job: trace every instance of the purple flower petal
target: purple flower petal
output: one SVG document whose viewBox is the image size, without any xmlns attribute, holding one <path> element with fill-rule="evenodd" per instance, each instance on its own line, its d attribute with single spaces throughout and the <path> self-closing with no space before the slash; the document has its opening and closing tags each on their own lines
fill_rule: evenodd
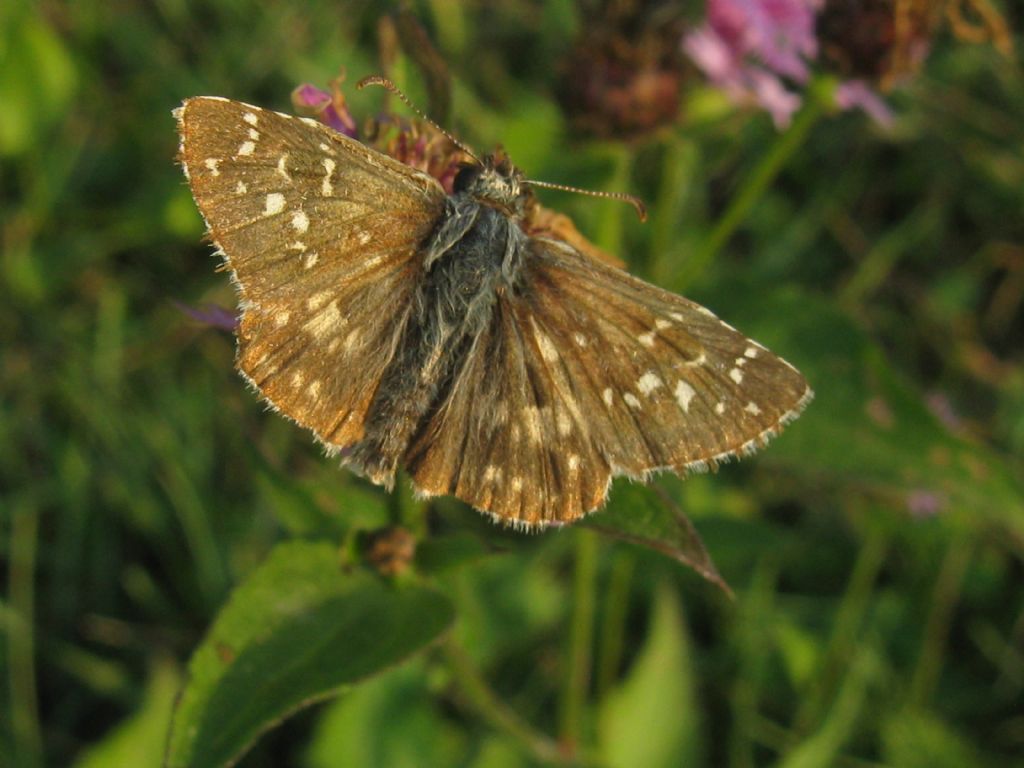
<svg viewBox="0 0 1024 768">
<path fill-rule="evenodd" d="M 236 313 L 221 306 L 209 304 L 201 307 L 196 307 L 174 300 L 174 305 L 182 312 L 198 322 L 216 328 L 233 332 L 237 327 L 239 319 Z"/>
<path fill-rule="evenodd" d="M 708 0 L 706 24 L 684 35 L 682 48 L 706 75 L 712 84 L 726 92 L 733 101 L 757 103 L 768 112 L 779 129 L 787 127 L 801 103 L 801 95 L 790 86 L 806 84 L 810 77 L 809 62 L 817 57 L 816 16 L 822 5 L 822 0 Z M 844 109 L 860 107 L 883 126 L 891 125 L 893 115 L 883 100 L 864 81 L 850 81 L 841 84 L 836 93 L 836 104 Z"/>
<path fill-rule="evenodd" d="M 906 499 L 907 510 L 912 517 L 922 519 L 933 517 L 944 511 L 948 504 L 945 494 L 928 489 L 921 488 L 907 492 Z"/>
<path fill-rule="evenodd" d="M 303 84 L 297 87 L 292 93 L 292 101 L 298 111 L 312 115 L 328 126 L 341 133 L 352 138 L 357 138 L 357 126 L 348 109 L 343 95 L 338 87 L 340 80 L 335 84 L 333 94 L 322 90 L 311 84 Z"/>
<path fill-rule="evenodd" d="M 852 80 L 841 83 L 837 88 L 834 96 L 836 105 L 844 110 L 860 107 L 880 125 L 885 128 L 891 127 L 894 121 L 894 116 L 889 107 L 879 94 L 864 81 L 860 80 Z"/>
</svg>

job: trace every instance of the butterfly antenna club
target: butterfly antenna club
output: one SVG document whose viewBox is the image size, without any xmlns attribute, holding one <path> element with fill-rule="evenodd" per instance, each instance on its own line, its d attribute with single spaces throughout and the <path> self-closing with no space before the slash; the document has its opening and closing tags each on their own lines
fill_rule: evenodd
<svg viewBox="0 0 1024 768">
<path fill-rule="evenodd" d="M 581 194 L 594 197 L 605 198 L 623 201 L 633 206 L 637 213 L 640 221 L 646 221 L 647 217 L 646 206 L 640 198 L 626 193 L 618 192 L 588 190 L 572 186 L 526 179 L 524 182 L 532 186 Z"/>
</svg>

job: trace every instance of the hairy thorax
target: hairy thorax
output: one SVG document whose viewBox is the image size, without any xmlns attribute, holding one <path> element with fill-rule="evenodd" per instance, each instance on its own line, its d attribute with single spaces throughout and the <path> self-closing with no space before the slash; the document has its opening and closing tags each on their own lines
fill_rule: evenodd
<svg viewBox="0 0 1024 768">
<path fill-rule="evenodd" d="M 448 198 L 446 213 L 422 249 L 424 275 L 415 294 L 401 338 L 379 386 L 368 414 L 364 439 L 353 448 L 352 461 L 374 482 L 389 484 L 411 438 L 451 386 L 472 345 L 490 323 L 499 290 L 514 290 L 528 240 L 517 222 L 522 192 L 505 177 L 489 178 L 475 169 L 465 188 Z"/>
</svg>

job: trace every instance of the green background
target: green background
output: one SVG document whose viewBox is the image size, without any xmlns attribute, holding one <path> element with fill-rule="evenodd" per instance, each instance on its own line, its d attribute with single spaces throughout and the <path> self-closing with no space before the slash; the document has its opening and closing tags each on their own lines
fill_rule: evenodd
<svg viewBox="0 0 1024 768">
<path fill-rule="evenodd" d="M 924 70 L 890 98 L 897 123 L 884 132 L 859 113 L 834 114 L 821 106 L 829 84 L 781 135 L 765 115 L 735 108 L 691 75 L 678 122 L 639 142 L 591 141 L 573 134 L 554 97 L 565 55 L 590 18 L 569 1 L 425 2 L 412 6 L 452 73 L 451 130 L 482 150 L 501 143 L 531 178 L 642 195 L 652 212 L 645 225 L 624 204 L 543 191 L 540 198 L 643 276 L 704 303 L 802 369 L 819 395 L 803 417 L 758 457 L 685 481 L 662 476 L 652 489 L 616 482 L 608 511 L 566 531 L 524 536 L 497 528 L 457 502 L 417 503 L 406 488 L 391 497 L 336 468 L 305 433 L 265 410 L 234 372 L 231 336 L 189 320 L 174 303 L 234 305 L 231 287 L 202 241 L 202 224 L 174 159 L 177 143 L 171 111 L 185 96 L 216 94 L 286 111 L 294 85 L 379 72 L 379 3 L 84 1 L 0 5 L 0 586 L 0 765 L 159 766 L 174 702 L 191 669 L 193 684 L 181 701 L 233 755 L 260 730 L 305 702 L 342 692 L 271 729 L 239 763 L 244 766 L 525 766 L 555 763 L 606 766 L 1024 766 L 1024 79 L 1019 60 L 940 31 Z M 416 570 L 391 585 L 358 566 L 359 532 L 399 521 L 412 529 L 422 548 Z M 677 560 L 623 538 L 673 541 L 675 511 L 690 517 L 733 597 L 679 563 L 704 556 L 694 539 L 675 540 Z M 415 61 L 401 54 L 390 71 L 420 105 L 429 99 Z M 178 736 L 176 764 L 217 765 L 221 755 Z M 380 109 L 379 91 L 351 96 L 357 118 Z M 229 664 L 232 675 L 201 677 L 203 664 Z M 236 738 L 230 724 L 251 714 L 256 728 Z"/>
</svg>

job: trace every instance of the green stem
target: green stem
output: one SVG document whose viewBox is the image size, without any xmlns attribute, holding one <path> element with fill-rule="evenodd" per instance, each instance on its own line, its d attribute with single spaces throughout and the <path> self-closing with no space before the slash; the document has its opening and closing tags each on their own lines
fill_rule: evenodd
<svg viewBox="0 0 1024 768">
<path fill-rule="evenodd" d="M 450 671 L 465 701 L 495 728 L 506 733 L 524 746 L 537 761 L 549 764 L 573 764 L 572 760 L 564 754 L 557 743 L 547 735 L 538 731 L 525 721 L 494 693 L 473 663 L 466 651 L 450 638 L 442 646 Z"/>
<path fill-rule="evenodd" d="M 636 216 L 631 208 L 617 200 L 604 201 L 604 209 L 597 232 L 597 244 L 611 253 L 622 256 L 626 216 Z M 613 163 L 612 172 L 605 189 L 613 191 L 620 191 L 628 188 L 635 158 L 633 147 L 623 144 L 609 147 Z"/>
<path fill-rule="evenodd" d="M 427 536 L 427 527 L 426 514 L 428 502 L 424 499 L 416 498 L 412 482 L 404 470 L 400 470 L 395 487 L 395 491 L 391 496 L 391 519 L 393 524 L 402 526 L 408 530 L 420 541 Z"/>
<path fill-rule="evenodd" d="M 9 686 L 11 713 L 11 727 L 14 746 L 15 763 L 26 768 L 42 765 L 42 745 L 39 722 L 34 637 L 35 562 L 38 543 L 38 509 L 34 503 L 28 502 L 12 510 L 9 545 L 8 576 L 10 608 L 19 621 L 12 622 L 8 636 Z"/>
<path fill-rule="evenodd" d="M 597 666 L 596 694 L 600 698 L 611 689 L 619 670 L 625 644 L 626 626 L 632 577 L 635 566 L 635 555 L 630 551 L 624 551 L 619 553 L 612 565 L 607 588 L 603 592 L 604 617 L 600 635 L 600 650 Z"/>
<path fill-rule="evenodd" d="M 767 154 L 762 158 L 699 247 L 682 265 L 672 284 L 673 290 L 682 291 L 707 267 L 746 219 L 752 209 L 775 179 L 780 171 L 803 145 L 812 128 L 825 112 L 825 100 L 809 89 L 805 105 L 786 132 L 779 135 Z"/>
<path fill-rule="evenodd" d="M 861 630 L 871 605 L 874 585 L 884 564 L 889 545 L 889 534 L 879 526 L 874 526 L 861 547 L 844 595 L 836 613 L 836 617 L 828 646 L 818 673 L 814 675 L 815 683 L 812 689 L 807 692 L 795 719 L 795 730 L 800 733 L 811 733 L 826 714 L 826 702 L 833 694 L 841 674 L 847 672 L 858 646 L 863 642 Z"/>
<path fill-rule="evenodd" d="M 657 196 L 651 207 L 650 238 L 648 276 L 658 285 L 667 285 L 686 249 L 680 237 L 679 222 L 686 217 L 686 207 L 692 204 L 695 183 L 700 177 L 700 152 L 693 140 L 677 132 L 665 142 L 661 174 Z"/>
<path fill-rule="evenodd" d="M 560 714 L 560 733 L 561 741 L 575 751 L 581 743 L 586 705 L 589 691 L 594 635 L 595 596 L 599 541 L 597 534 L 585 529 L 577 529 L 576 534 L 576 554 L 573 607 L 570 626 L 565 681 Z"/>
<path fill-rule="evenodd" d="M 918 663 L 912 675 L 907 702 L 914 706 L 924 706 L 933 695 L 940 672 L 952 621 L 952 615 L 960 598 L 965 575 L 973 555 L 973 543 L 954 542 L 946 554 L 936 581 L 931 607 L 924 629 Z"/>
</svg>

